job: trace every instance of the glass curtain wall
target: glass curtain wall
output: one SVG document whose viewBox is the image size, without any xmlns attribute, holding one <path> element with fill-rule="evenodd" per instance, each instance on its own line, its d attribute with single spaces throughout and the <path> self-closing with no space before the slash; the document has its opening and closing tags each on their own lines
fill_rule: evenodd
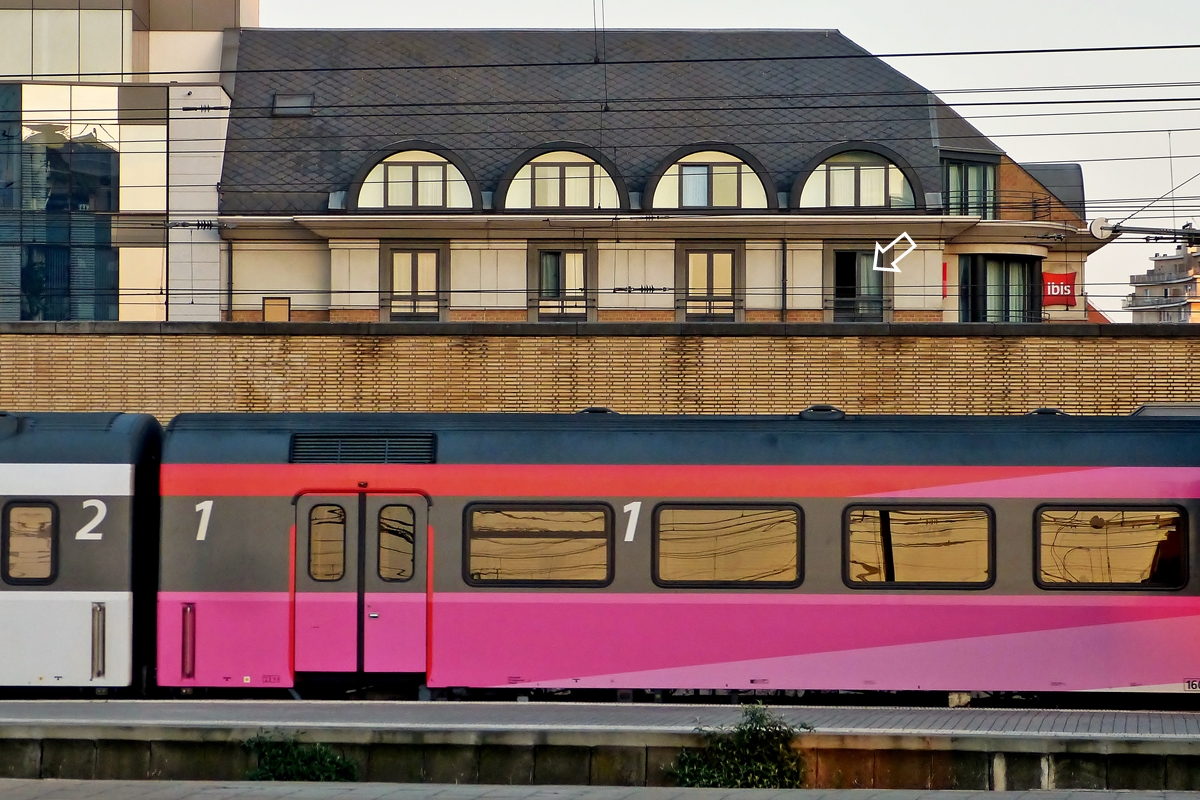
<svg viewBox="0 0 1200 800">
<path fill-rule="evenodd" d="M 118 87 L 38 84 L 0 85 L 0 321 L 113 320 L 121 318 L 122 298 L 119 243 L 114 242 L 114 220 L 120 210 L 166 212 L 166 125 L 122 125 L 120 116 Z"/>
</svg>

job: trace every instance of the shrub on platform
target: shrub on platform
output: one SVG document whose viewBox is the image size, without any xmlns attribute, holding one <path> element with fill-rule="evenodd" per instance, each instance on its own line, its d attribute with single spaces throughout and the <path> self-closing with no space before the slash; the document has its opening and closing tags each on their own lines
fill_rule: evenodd
<svg viewBox="0 0 1200 800">
<path fill-rule="evenodd" d="M 705 741 L 705 748 L 687 749 L 682 752 L 671 771 L 678 784 L 685 787 L 802 789 L 803 765 L 800 754 L 790 746 L 800 732 L 812 729 L 807 725 L 792 726 L 761 704 L 743 707 L 741 721 L 732 728 L 697 728 Z"/>
<path fill-rule="evenodd" d="M 293 737 L 265 735 L 258 735 L 245 742 L 245 746 L 257 756 L 258 766 L 247 775 L 249 780 L 282 781 L 351 782 L 358 780 L 358 769 L 354 763 L 335 752 L 327 744 L 301 744 Z"/>
</svg>

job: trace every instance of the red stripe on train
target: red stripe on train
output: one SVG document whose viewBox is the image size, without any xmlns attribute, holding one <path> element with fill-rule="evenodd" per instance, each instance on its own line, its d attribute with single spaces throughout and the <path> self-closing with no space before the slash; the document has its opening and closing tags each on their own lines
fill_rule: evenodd
<svg viewBox="0 0 1200 800">
<path fill-rule="evenodd" d="M 748 465 L 584 465 L 498 464 L 476 465 L 440 464 L 427 465 L 313 464 L 165 464 L 162 468 L 162 495 L 167 496 L 293 496 L 302 492 L 355 493 L 365 489 L 378 492 L 422 492 L 437 496 L 552 497 L 659 495 L 697 497 L 859 497 L 1011 480 L 1028 487 L 1029 479 L 1060 477 L 1082 473 L 1109 473 L 1114 470 L 1173 475 L 1177 485 L 1181 470 L 1195 476 L 1198 470 L 1175 468 L 1111 468 L 1059 467 Z"/>
</svg>

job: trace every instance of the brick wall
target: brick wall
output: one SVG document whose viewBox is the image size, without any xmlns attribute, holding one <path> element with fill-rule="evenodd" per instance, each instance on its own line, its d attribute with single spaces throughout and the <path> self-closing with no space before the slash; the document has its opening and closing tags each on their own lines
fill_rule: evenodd
<svg viewBox="0 0 1200 800">
<path fill-rule="evenodd" d="M 149 412 L 165 419 L 183 411 L 574 411 L 587 406 L 607 406 L 623 412 L 710 413 L 788 413 L 815 403 L 832 403 L 854 413 L 1016 413 L 1047 405 L 1076 413 L 1125 414 L 1144 402 L 1200 400 L 1190 367 L 1200 362 L 1200 335 L 1183 335 L 1195 326 L 1012 326 L 1036 330 L 1038 335 L 966 335 L 962 325 L 857 326 L 756 324 L 729 327 L 724 335 L 679 335 L 704 326 L 638 326 L 640 333 L 622 333 L 620 325 L 581 326 L 575 335 L 538 334 L 531 325 L 487 329 L 486 325 L 410 326 L 406 335 L 369 332 L 397 326 L 338 325 L 30 324 L 0 325 L 0 410 L 119 410 Z"/>
</svg>

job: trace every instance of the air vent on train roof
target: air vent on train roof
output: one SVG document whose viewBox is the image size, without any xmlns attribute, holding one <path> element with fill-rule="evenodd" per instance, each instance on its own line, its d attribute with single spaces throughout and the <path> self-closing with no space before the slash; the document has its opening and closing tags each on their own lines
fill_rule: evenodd
<svg viewBox="0 0 1200 800">
<path fill-rule="evenodd" d="M 291 463 L 434 463 L 436 458 L 436 436 L 431 433 L 381 435 L 293 434 L 290 456 Z"/>
</svg>

